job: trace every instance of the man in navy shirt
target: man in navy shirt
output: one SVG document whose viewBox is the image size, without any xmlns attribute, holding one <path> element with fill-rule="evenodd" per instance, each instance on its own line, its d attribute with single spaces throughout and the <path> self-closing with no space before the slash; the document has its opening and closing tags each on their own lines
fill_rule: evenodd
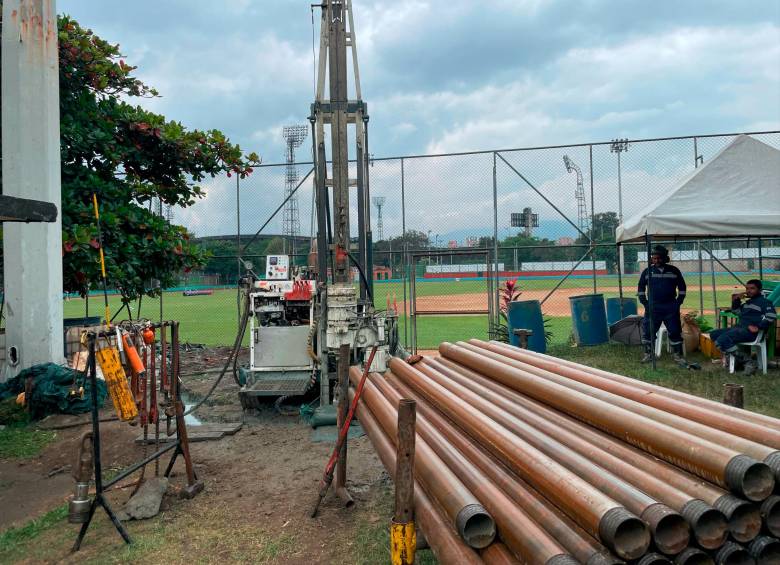
<svg viewBox="0 0 780 565">
<path fill-rule="evenodd" d="M 651 253 L 651 272 L 649 277 L 647 267 L 641 274 L 638 286 L 638 297 L 645 309 L 642 328 L 642 340 L 645 352 L 642 362 L 646 363 L 652 360 L 653 352 L 653 339 L 656 335 L 662 323 L 665 325 L 672 348 L 674 360 L 679 363 L 684 363 L 682 352 L 682 330 L 680 318 L 680 307 L 686 296 L 686 283 L 679 269 L 673 265 L 669 265 L 669 257 L 668 250 L 662 246 L 656 246 Z M 652 297 L 653 305 L 652 312 L 653 324 L 652 333 L 650 327 L 648 291 Z"/>
<path fill-rule="evenodd" d="M 740 321 L 735 326 L 711 331 L 710 336 L 715 342 L 721 352 L 735 355 L 737 361 L 744 364 L 746 374 L 752 374 L 756 368 L 752 361 L 745 359 L 739 351 L 737 344 L 745 342 L 754 342 L 759 331 L 767 331 L 777 320 L 777 314 L 772 303 L 761 294 L 762 284 L 759 279 L 747 280 L 745 293 L 732 295 L 732 312 L 738 315 Z M 747 299 L 743 304 L 743 297 Z"/>
</svg>

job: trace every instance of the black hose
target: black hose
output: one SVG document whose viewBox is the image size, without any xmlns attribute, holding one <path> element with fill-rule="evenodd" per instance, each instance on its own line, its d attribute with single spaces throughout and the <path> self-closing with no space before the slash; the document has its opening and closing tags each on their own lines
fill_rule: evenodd
<svg viewBox="0 0 780 565">
<path fill-rule="evenodd" d="M 349 251 L 345 250 L 347 255 L 352 261 L 355 265 L 358 270 L 359 274 L 364 285 L 372 306 L 374 301 L 367 279 L 362 267 L 353 255 Z"/>
<path fill-rule="evenodd" d="M 247 292 L 247 299 L 242 317 L 241 318 L 240 325 L 233 348 L 225 363 L 219 375 L 205 396 L 185 412 L 185 416 L 191 414 L 204 404 L 213 393 L 225 375 L 229 366 L 233 363 L 233 378 L 237 385 L 241 386 L 237 373 L 237 363 L 238 353 L 241 347 L 245 333 L 251 309 L 249 302 L 249 295 Z"/>
</svg>

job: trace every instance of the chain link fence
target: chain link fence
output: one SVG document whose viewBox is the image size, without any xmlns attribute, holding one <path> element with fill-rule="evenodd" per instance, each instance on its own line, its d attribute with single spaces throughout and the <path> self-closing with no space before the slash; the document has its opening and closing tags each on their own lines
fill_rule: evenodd
<svg viewBox="0 0 780 565">
<path fill-rule="evenodd" d="M 425 350 L 445 341 L 489 336 L 490 321 L 500 320 L 499 291 L 506 280 L 517 280 L 522 299 L 539 300 L 555 343 L 567 343 L 571 334 L 570 297 L 592 293 L 633 298 L 643 261 L 643 245 L 625 245 L 620 253 L 613 242 L 617 223 L 664 198 L 679 182 L 733 141 L 736 135 L 720 135 L 611 142 L 440 155 L 371 159 L 369 165 L 376 307 L 399 309 L 402 340 Z M 161 301 L 145 299 L 132 315 L 180 319 L 185 339 L 212 345 L 232 343 L 238 322 L 236 282 L 249 266 L 261 277 L 267 254 L 288 253 L 296 265 L 305 265 L 315 231 L 311 163 L 293 164 L 299 185 L 295 195 L 301 233 L 293 238 L 283 233 L 282 213 L 288 164 L 261 165 L 248 178 L 220 177 L 203 184 L 207 196 L 189 208 L 173 210 L 173 222 L 186 226 L 212 255 L 200 272 L 187 274 L 176 289 L 167 289 Z M 685 274 L 689 288 L 685 306 L 714 318 L 715 307 L 727 305 L 732 290 L 751 277 L 780 277 L 780 242 L 759 240 L 747 237 L 743 240 L 671 243 L 673 261 Z M 66 301 L 66 314 L 98 313 L 94 298 L 91 310 L 81 298 Z M 780 149 L 780 131 L 751 133 L 755 139 Z M 352 233 L 356 235 L 357 213 L 353 197 L 351 213 Z M 702 206 L 718 206 L 702 197 Z"/>
</svg>

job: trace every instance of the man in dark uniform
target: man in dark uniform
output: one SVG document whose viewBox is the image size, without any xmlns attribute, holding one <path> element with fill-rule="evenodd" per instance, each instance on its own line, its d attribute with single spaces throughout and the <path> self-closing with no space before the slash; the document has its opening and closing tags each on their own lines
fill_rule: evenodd
<svg viewBox="0 0 780 565">
<path fill-rule="evenodd" d="M 680 307 L 686 296 L 686 283 L 679 269 L 669 264 L 669 257 L 668 250 L 662 246 L 656 246 L 651 253 L 651 276 L 648 277 L 648 269 L 644 270 L 641 274 L 638 286 L 638 297 L 645 309 L 642 328 L 642 340 L 645 352 L 642 362 L 646 363 L 651 361 L 653 356 L 653 338 L 657 333 L 662 323 L 666 326 L 675 362 L 684 363 L 682 352 L 682 330 L 680 318 Z M 653 303 L 652 315 L 653 327 L 651 332 L 649 314 L 648 289 L 652 297 Z"/>
<path fill-rule="evenodd" d="M 772 303 L 761 294 L 762 284 L 760 280 L 755 279 L 747 281 L 745 292 L 732 295 L 732 312 L 738 315 L 739 321 L 736 326 L 711 331 L 710 335 L 722 353 L 735 355 L 737 361 L 744 364 L 744 370 L 747 375 L 755 372 L 756 367 L 751 360 L 746 360 L 740 352 L 736 344 L 754 341 L 758 332 L 768 330 L 777 320 L 777 314 Z M 747 298 L 746 302 L 742 302 L 743 298 Z"/>
</svg>

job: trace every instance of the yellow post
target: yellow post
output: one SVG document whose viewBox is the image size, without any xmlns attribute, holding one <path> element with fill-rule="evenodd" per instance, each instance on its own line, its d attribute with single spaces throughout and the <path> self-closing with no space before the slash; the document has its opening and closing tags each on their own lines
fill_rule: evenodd
<svg viewBox="0 0 780 565">
<path fill-rule="evenodd" d="M 416 545 L 416 533 L 414 521 L 403 523 L 396 523 L 394 520 L 391 524 L 391 561 L 393 565 L 412 565 L 415 559 Z"/>
<path fill-rule="evenodd" d="M 417 540 L 414 519 L 414 469 L 416 406 L 416 401 L 408 399 L 402 399 L 398 406 L 396 468 L 394 481 L 395 485 L 395 510 L 393 520 L 391 524 L 391 559 L 393 565 L 414 565 Z"/>
</svg>

